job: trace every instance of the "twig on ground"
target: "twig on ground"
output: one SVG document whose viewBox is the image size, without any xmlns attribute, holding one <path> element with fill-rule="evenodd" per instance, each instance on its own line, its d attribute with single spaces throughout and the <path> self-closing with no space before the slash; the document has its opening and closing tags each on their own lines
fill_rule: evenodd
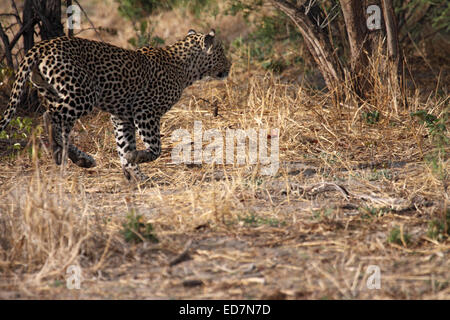
<svg viewBox="0 0 450 320">
<path fill-rule="evenodd" d="M 189 252 L 190 249 L 192 244 L 192 240 L 189 240 L 184 249 L 179 255 L 169 262 L 169 266 L 173 266 L 180 263 L 191 259 Z"/>
</svg>

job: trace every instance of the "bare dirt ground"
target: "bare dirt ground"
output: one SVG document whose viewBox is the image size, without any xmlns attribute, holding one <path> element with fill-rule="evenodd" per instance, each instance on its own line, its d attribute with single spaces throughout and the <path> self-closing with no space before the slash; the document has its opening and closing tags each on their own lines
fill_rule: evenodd
<svg viewBox="0 0 450 320">
<path fill-rule="evenodd" d="M 114 136 L 106 114 L 96 113 L 80 120 L 73 133 L 74 143 L 97 159 L 97 167 L 85 171 L 69 162 L 62 170 L 52 163 L 46 136 L 38 131 L 18 155 L 11 157 L 11 146 L 2 141 L 0 170 L 0 299 L 374 299 L 450 299 L 450 243 L 448 232 L 450 220 L 448 192 L 448 145 L 437 146 L 425 124 L 410 116 L 411 112 L 426 109 L 441 119 L 448 110 L 448 96 L 430 95 L 427 100 L 413 93 L 408 96 L 408 111 L 396 105 L 389 92 L 380 92 L 376 103 L 360 107 L 351 100 L 333 108 L 328 94 L 306 89 L 297 82 L 255 69 L 235 57 L 232 72 L 226 81 L 200 82 L 186 90 L 181 100 L 162 120 L 163 155 L 154 162 L 141 166 L 152 181 L 139 185 L 125 182 L 115 150 Z M 279 169 L 274 176 L 262 176 L 258 165 L 200 165 L 172 164 L 171 153 L 177 142 L 172 142 L 172 132 L 181 128 L 193 133 L 194 121 L 201 121 L 204 130 L 216 128 L 225 135 L 226 129 L 267 129 L 269 141 L 279 138 Z M 68 266 L 80 266 L 83 278 L 80 290 L 69 290 L 66 286 Z M 135 223 L 141 237 L 153 235 L 159 241 L 126 242 L 127 223 Z M 378 266 L 381 276 L 380 289 L 370 289 L 372 272 L 369 266 Z M 366 108 L 378 110 L 381 119 L 371 124 L 363 116 Z M 274 128 L 279 129 L 279 136 L 273 137 Z M 448 80 L 448 70 L 442 76 Z M 34 125 L 43 125 L 36 119 Z"/>
</svg>

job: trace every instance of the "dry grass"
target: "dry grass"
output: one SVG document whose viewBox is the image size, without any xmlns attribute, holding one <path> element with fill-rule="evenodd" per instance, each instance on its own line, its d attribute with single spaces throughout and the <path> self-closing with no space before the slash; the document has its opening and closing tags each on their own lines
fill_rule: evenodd
<svg viewBox="0 0 450 320">
<path fill-rule="evenodd" d="M 430 220 L 442 221 L 449 210 L 448 187 L 448 146 L 435 156 L 435 165 L 424 158 L 436 148 L 425 125 L 410 116 L 411 112 L 424 109 L 441 119 L 448 110 L 448 97 L 408 95 L 408 111 L 393 102 L 398 91 L 380 82 L 373 100 L 360 105 L 350 99 L 334 108 L 327 93 L 307 90 L 297 84 L 249 66 L 236 55 L 230 77 L 224 82 L 200 82 L 185 91 L 182 100 L 162 119 L 163 154 L 157 161 L 141 166 L 152 182 L 138 186 L 125 183 L 116 153 L 113 132 L 106 113 L 93 114 L 77 124 L 73 134 L 75 143 L 95 157 L 98 165 L 95 169 L 85 170 L 68 163 L 63 172 L 53 164 L 46 148 L 45 136 L 37 137 L 32 158 L 25 152 L 14 158 L 4 158 L 0 165 L 0 298 L 181 298 L 216 299 L 242 298 L 263 299 L 449 299 L 450 240 L 447 235 L 437 240 L 428 233 Z M 192 132 L 195 120 L 201 120 L 204 130 L 215 128 L 224 133 L 227 128 L 280 129 L 280 169 L 276 176 L 260 176 L 258 166 L 171 165 L 172 132 L 180 127 Z M 121 231 L 130 211 L 140 214 L 153 226 L 158 242 L 131 243 L 125 241 Z M 81 266 L 84 279 L 79 290 L 68 290 L 65 284 L 69 265 Z M 381 273 L 381 290 L 369 290 L 366 286 L 368 265 L 379 265 Z M 380 113 L 378 123 L 368 123 L 363 115 L 374 110 Z M 394 239 L 394 229 L 399 229 L 399 236 Z"/>
</svg>

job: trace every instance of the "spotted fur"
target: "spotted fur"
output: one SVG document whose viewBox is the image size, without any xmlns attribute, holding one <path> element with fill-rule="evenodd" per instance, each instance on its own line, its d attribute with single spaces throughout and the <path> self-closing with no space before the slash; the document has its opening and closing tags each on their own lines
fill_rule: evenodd
<svg viewBox="0 0 450 320">
<path fill-rule="evenodd" d="M 58 166 L 65 160 L 66 154 L 77 165 L 83 167 L 92 167 L 96 165 L 95 160 L 69 142 L 69 134 L 76 120 L 92 111 L 94 107 L 110 113 L 114 129 L 118 152 L 126 179 L 144 180 L 148 178 L 139 169 L 139 163 L 152 161 L 159 157 L 161 151 L 160 132 L 160 119 L 180 98 L 183 90 L 194 82 L 207 76 L 222 79 L 227 76 L 231 65 L 225 54 L 221 43 L 216 39 L 214 30 L 205 35 L 190 30 L 185 38 L 170 46 L 163 48 L 144 47 L 136 51 L 128 50 L 105 43 L 72 37 L 62 37 L 40 42 L 29 51 L 20 65 L 6 112 L 0 122 L 0 131 L 4 130 L 14 115 L 28 80 L 36 87 L 47 110 L 44 116 L 44 123 L 51 137 L 53 157 Z M 145 150 L 136 150 L 136 129 L 144 141 Z"/>
</svg>

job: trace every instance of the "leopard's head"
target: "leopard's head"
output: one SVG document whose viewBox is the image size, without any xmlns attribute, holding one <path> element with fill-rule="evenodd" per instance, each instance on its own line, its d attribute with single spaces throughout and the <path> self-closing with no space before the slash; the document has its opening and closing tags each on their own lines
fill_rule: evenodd
<svg viewBox="0 0 450 320">
<path fill-rule="evenodd" d="M 198 74 L 198 79 L 201 79 L 207 76 L 217 79 L 225 79 L 229 74 L 231 63 L 226 56 L 222 43 L 216 37 L 214 29 L 213 29 L 207 34 L 198 33 L 194 30 L 191 29 L 184 40 L 191 48 L 197 52 L 191 64 L 191 68 Z"/>
</svg>

